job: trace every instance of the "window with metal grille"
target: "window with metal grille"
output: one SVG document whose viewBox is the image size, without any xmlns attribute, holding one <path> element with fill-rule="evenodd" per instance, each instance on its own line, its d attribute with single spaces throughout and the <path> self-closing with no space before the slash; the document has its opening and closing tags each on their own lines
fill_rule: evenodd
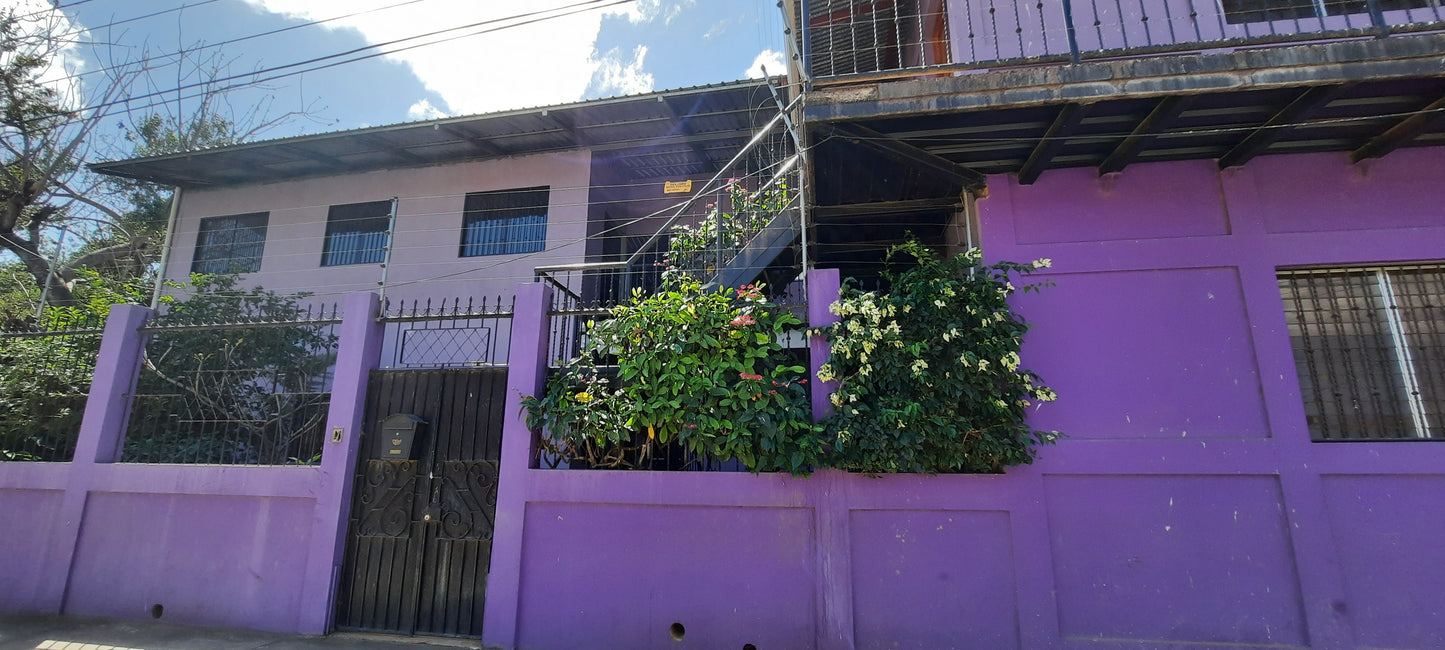
<svg viewBox="0 0 1445 650">
<path fill-rule="evenodd" d="M 1281 20 L 1308 19 L 1351 14 L 1369 14 L 1368 0 L 1221 0 L 1227 24 L 1235 24 Z M 1441 6 L 1441 0 L 1375 0 L 1379 11 L 1402 10 L 1437 7 Z"/>
<path fill-rule="evenodd" d="M 461 257 L 530 253 L 545 249 L 549 187 L 536 187 L 501 191 L 470 193 L 465 197 L 464 216 L 460 252 Z"/>
<path fill-rule="evenodd" d="M 389 237 L 388 230 L 390 219 L 391 201 L 376 201 L 371 202 L 332 206 L 329 211 L 321 265 L 328 266 L 358 264 L 374 264 L 383 262 L 385 250 Z"/>
<path fill-rule="evenodd" d="M 201 220 L 191 269 L 192 273 L 216 274 L 254 272 L 259 270 L 263 253 L 269 214 L 264 212 L 246 214 L 212 217 Z"/>
<path fill-rule="evenodd" d="M 1288 270 L 1278 273 L 1310 434 L 1315 441 L 1445 439 L 1445 322 L 1445 264 L 1382 267 Z"/>
<path fill-rule="evenodd" d="M 950 62 L 949 43 L 947 32 L 946 3 L 938 0 L 810 0 L 807 4 L 807 21 L 809 37 L 810 69 L 815 78 L 903 69 Z"/>
</svg>

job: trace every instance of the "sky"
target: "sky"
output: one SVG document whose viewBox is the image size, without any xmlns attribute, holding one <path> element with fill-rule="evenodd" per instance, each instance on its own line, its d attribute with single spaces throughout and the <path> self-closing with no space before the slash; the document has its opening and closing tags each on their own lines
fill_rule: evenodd
<svg viewBox="0 0 1445 650">
<path fill-rule="evenodd" d="M 116 71 L 146 69 L 132 89 L 130 102 L 106 108 L 120 120 L 153 111 L 184 112 L 197 101 L 195 85 L 206 75 L 237 78 L 217 85 L 243 85 L 225 97 L 235 120 L 259 125 L 293 112 L 302 112 L 257 135 L 267 138 L 546 105 L 761 76 L 760 63 L 776 74 L 782 68 L 783 20 L 774 0 L 61 0 L 57 11 L 44 0 L 17 0 L 17 13 L 58 20 L 76 38 L 47 77 L 71 91 L 81 105 L 94 106 L 96 94 Z"/>
</svg>

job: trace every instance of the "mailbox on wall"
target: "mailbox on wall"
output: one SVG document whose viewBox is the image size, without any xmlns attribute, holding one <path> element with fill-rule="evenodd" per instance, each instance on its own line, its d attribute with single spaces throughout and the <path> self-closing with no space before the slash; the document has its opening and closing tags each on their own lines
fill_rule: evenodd
<svg viewBox="0 0 1445 650">
<path fill-rule="evenodd" d="M 381 423 L 377 457 L 381 459 L 398 460 L 416 460 L 421 450 L 427 427 L 427 420 L 413 414 L 399 413 L 386 417 Z"/>
</svg>

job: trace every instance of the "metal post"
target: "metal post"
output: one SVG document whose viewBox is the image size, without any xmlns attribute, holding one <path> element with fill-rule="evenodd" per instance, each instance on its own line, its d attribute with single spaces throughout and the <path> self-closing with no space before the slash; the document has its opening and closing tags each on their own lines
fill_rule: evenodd
<svg viewBox="0 0 1445 650">
<path fill-rule="evenodd" d="M 802 62 L 801 66 L 804 92 L 812 91 L 812 77 L 811 54 L 808 6 L 808 0 L 799 0 L 799 19 L 801 35 Z"/>
<path fill-rule="evenodd" d="M 1071 0 L 1062 0 L 1062 7 L 1066 30 L 1067 39 L 1069 46 L 1071 63 L 1077 63 L 1080 61 L 1080 54 L 1077 42 L 1075 26 L 1073 16 Z"/>
<path fill-rule="evenodd" d="M 394 196 L 391 200 L 391 205 L 387 231 L 386 242 L 383 249 L 384 257 L 381 267 L 381 277 L 378 283 L 379 287 L 379 299 L 380 309 L 384 311 L 386 307 L 386 286 L 392 254 L 399 202 L 399 198 Z"/>
<path fill-rule="evenodd" d="M 176 185 L 172 190 L 172 196 L 163 248 L 156 276 L 150 308 L 154 310 L 158 308 L 168 268 L 168 263 L 172 249 L 178 217 L 178 211 L 183 189 Z"/>
<path fill-rule="evenodd" d="M 1372 22 L 1377 31 L 1377 38 L 1384 38 L 1390 35 L 1390 28 L 1383 15 L 1383 12 L 1379 4 L 1379 0 L 1366 0 L 1366 6 Z"/>
<path fill-rule="evenodd" d="M 804 105 L 798 105 L 799 118 L 795 123 L 787 114 L 788 110 L 771 79 L 767 77 L 766 68 L 761 68 L 768 81 L 768 87 L 775 102 L 779 107 L 784 124 L 794 143 L 796 154 L 800 160 L 798 176 L 799 218 L 801 261 L 804 272 L 812 268 L 808 250 L 808 199 L 807 186 L 811 175 L 807 173 L 811 165 L 811 160 L 804 146 L 806 141 L 802 130 L 804 126 Z M 803 92 L 800 98 L 805 100 L 807 94 Z"/>
<path fill-rule="evenodd" d="M 42 317 L 44 308 L 48 299 L 48 295 L 51 284 L 56 280 L 55 269 L 58 264 L 63 253 L 63 247 L 66 236 L 68 233 L 68 227 L 61 227 L 61 234 L 58 240 L 56 252 L 50 263 L 37 307 L 36 316 L 37 321 Z"/>
</svg>

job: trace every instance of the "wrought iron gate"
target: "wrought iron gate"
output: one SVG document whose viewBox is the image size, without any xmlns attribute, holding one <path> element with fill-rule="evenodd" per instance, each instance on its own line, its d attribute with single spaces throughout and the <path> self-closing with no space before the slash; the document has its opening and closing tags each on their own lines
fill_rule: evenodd
<svg viewBox="0 0 1445 650">
<path fill-rule="evenodd" d="M 480 636 L 493 530 L 506 378 L 505 367 L 461 370 L 374 371 L 369 378 L 366 423 L 355 484 L 337 610 L 337 628 L 411 634 Z M 406 412 L 422 417 L 431 426 L 417 441 L 420 448 L 413 460 L 386 460 L 378 424 L 389 415 Z"/>
</svg>

